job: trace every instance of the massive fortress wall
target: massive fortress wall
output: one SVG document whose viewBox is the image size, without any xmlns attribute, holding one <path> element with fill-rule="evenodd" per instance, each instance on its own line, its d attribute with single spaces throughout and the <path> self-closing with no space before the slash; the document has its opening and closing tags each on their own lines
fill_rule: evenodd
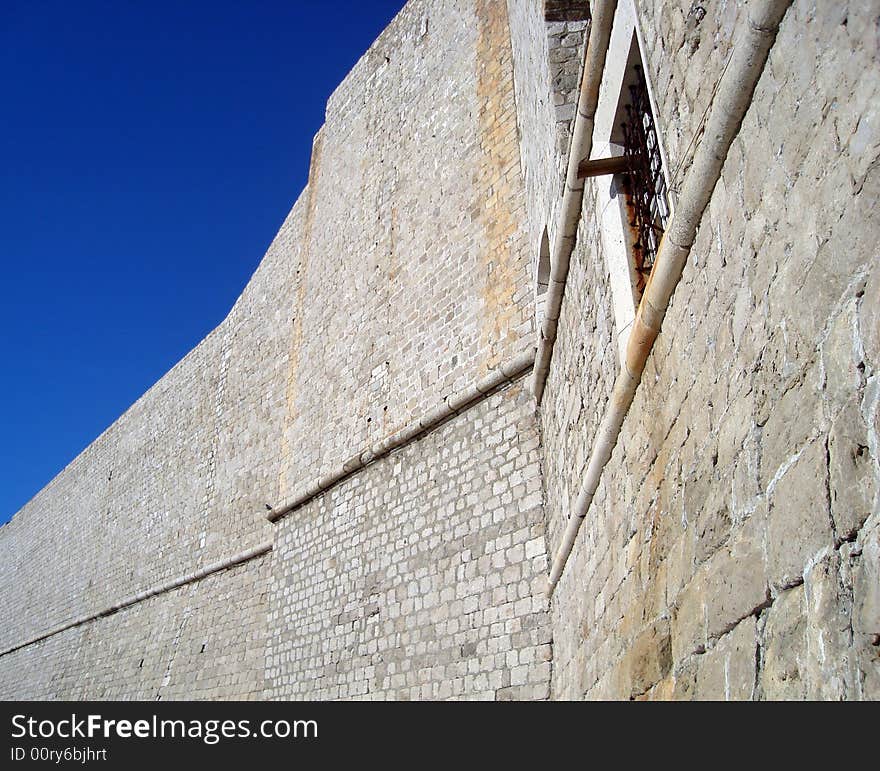
<svg viewBox="0 0 880 771">
<path fill-rule="evenodd" d="M 553 601 L 553 694 L 570 698 L 877 698 L 880 693 L 878 562 L 880 558 L 880 513 L 878 503 L 878 309 L 880 273 L 876 237 L 880 229 L 877 119 L 867 106 L 878 97 L 877 3 L 817 4 L 797 1 L 789 8 L 701 224 L 694 246 L 609 465 Z M 540 408 L 550 552 L 558 545 L 618 366 L 614 322 L 597 212 L 600 182 L 588 187 L 549 382 Z M 700 139 L 698 128 L 747 16 L 747 3 L 707 3 L 698 11 L 668 0 L 639 0 L 637 11 L 669 166 L 675 173 L 674 202 Z"/>
<path fill-rule="evenodd" d="M 279 506 L 307 482 L 395 432 L 533 345 L 534 321 L 507 21 L 492 2 L 412 2 L 395 19 L 329 99 L 325 123 L 315 140 L 308 184 L 248 286 L 226 320 L 2 529 L 3 615 L 2 649 L 272 539 L 264 505 Z M 229 589 L 249 567 L 243 566 L 148 600 L 155 612 L 136 604 L 1 657 L 2 693 L 26 696 L 257 696 L 263 687 L 250 677 L 219 681 L 203 662 L 221 654 L 248 657 L 265 643 L 267 586 L 240 601 Z M 459 560 L 465 550 L 474 567 L 456 576 L 424 556 L 424 571 L 398 565 L 407 548 L 394 533 L 383 546 L 396 580 L 469 585 L 480 556 L 513 549 L 518 571 L 515 588 L 491 600 L 494 582 L 485 588 L 503 626 L 518 599 L 517 615 L 532 619 L 540 599 L 546 560 L 519 571 L 526 545 L 543 544 L 535 420 L 519 401 L 503 398 L 490 417 L 467 412 L 454 445 L 418 444 L 431 480 L 452 453 L 486 460 L 454 490 L 473 496 L 433 536 Z M 329 622 L 361 600 L 358 555 L 336 556 L 340 525 L 316 519 L 310 509 L 293 512 L 276 527 L 322 544 L 321 563 L 334 558 L 350 599 L 315 592 L 300 600 Z M 514 469 L 522 481 L 512 486 L 520 499 L 528 486 L 533 505 L 520 515 L 520 500 L 502 517 L 484 502 L 484 488 Z M 291 681 L 286 637 L 273 643 L 282 662 L 271 680 L 272 695 L 335 693 L 322 685 Z M 468 660 L 487 656 L 469 624 L 461 623 L 442 642 L 468 675 Z M 441 518 L 428 491 L 409 490 L 409 506 L 395 514 L 404 533 L 420 518 Z M 285 548 L 280 556 L 286 575 L 273 580 L 273 620 L 287 616 L 285 584 L 306 565 L 291 565 Z M 114 651 L 122 673 L 108 687 L 89 650 L 97 645 Z M 335 668 L 336 649 L 312 652 L 309 666 Z M 547 693 L 550 664 L 538 659 L 530 636 L 527 643 Z M 175 656 L 197 622 L 196 654 Z M 381 692 L 402 694 L 392 667 Z M 401 598 L 413 624 L 423 625 L 421 609 Z M 231 622 L 250 632 L 231 639 L 224 631 Z M 494 435 L 508 429 L 502 440 L 510 459 L 494 446 Z M 518 443 L 526 444 L 521 469 L 514 459 Z M 373 518 L 360 504 L 347 516 Z M 488 443 L 482 454 L 459 443 Z M 521 420 L 534 439 L 527 443 L 516 423 Z M 385 499 L 396 489 L 394 476 L 385 482 Z M 507 674 L 491 687 L 512 687 Z M 441 504 L 456 508 L 448 490 Z"/>
<path fill-rule="evenodd" d="M 698 231 L 698 237 L 622 433 L 552 602 L 543 595 L 548 562 L 559 545 L 617 371 L 622 340 L 605 220 L 608 178 L 588 182 L 547 385 L 539 410 L 522 380 L 536 341 L 535 281 L 543 232 L 558 239 L 560 194 L 587 26 L 583 20 L 545 22 L 551 5 L 560 19 L 578 2 L 521 0 L 411 0 L 329 99 L 325 125 L 314 140 L 309 182 L 228 318 L 0 530 L 0 696 L 23 698 L 457 698 L 878 697 L 880 474 L 877 461 L 878 228 L 877 4 L 853 2 L 823 9 L 801 0 L 790 7 Z M 690 8 L 665 0 L 620 0 L 616 25 L 635 18 L 676 203 L 732 47 L 747 24 L 745 6 L 731 1 Z M 284 514 L 269 524 L 265 504 Z"/>
</svg>

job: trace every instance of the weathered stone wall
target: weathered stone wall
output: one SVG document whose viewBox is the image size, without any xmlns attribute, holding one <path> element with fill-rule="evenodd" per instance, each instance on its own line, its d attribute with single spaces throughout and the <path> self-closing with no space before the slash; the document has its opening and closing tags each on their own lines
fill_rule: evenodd
<svg viewBox="0 0 880 771">
<path fill-rule="evenodd" d="M 878 94 L 877 3 L 815 5 L 796 1 L 786 17 L 749 111 L 727 160 L 619 441 L 552 603 L 554 638 L 553 694 L 572 698 L 878 698 L 878 600 L 877 330 L 878 125 L 871 103 Z M 577 358 L 589 318 L 604 325 L 608 301 L 599 283 L 584 289 L 576 274 L 596 262 L 587 201 L 548 388 L 541 410 L 549 532 L 555 549 L 608 395 L 612 340 L 584 361 Z M 737 4 L 715 4 L 688 13 L 672 2 L 641 2 L 639 14 L 671 169 L 687 173 L 690 143 L 729 53 L 732 31 L 744 18 Z M 554 460 L 575 450 L 582 445 L 577 461 L 566 466 Z"/>
<path fill-rule="evenodd" d="M 264 519 L 265 505 L 278 506 L 304 481 L 420 417 L 444 398 L 532 345 L 533 319 L 509 32 L 504 6 L 487 0 L 412 0 L 385 31 L 330 98 L 324 127 L 315 139 L 309 183 L 229 317 L 0 530 L 0 650 L 266 540 L 273 528 Z M 18 662 L 31 655 L 35 668 L 50 667 L 47 642 L 14 654 Z"/>
<path fill-rule="evenodd" d="M 282 493 L 317 469 L 341 464 L 354 449 L 364 448 L 397 430 L 459 388 L 532 344 L 532 292 L 527 276 L 530 255 L 522 222 L 524 201 L 515 116 L 510 41 L 503 7 L 487 0 L 474 2 L 422 1 L 409 3 L 334 93 L 315 153 L 304 241 L 310 262 L 305 268 L 292 341 L 288 377 L 288 413 L 283 434 L 285 457 Z M 315 387 L 316 377 L 334 387 Z"/>
<path fill-rule="evenodd" d="M 285 301 L 295 284 L 297 253 L 293 246 L 302 208 L 299 204 L 288 218 L 249 285 L 226 320 L 0 530 L 0 583 L 0 617 L 16 621 L 0 625 L 0 650 L 74 618 L 94 612 L 127 597 L 264 541 L 272 532 L 262 516 L 263 502 L 277 500 L 279 472 L 278 421 L 283 418 L 286 339 L 291 324 Z"/>
<path fill-rule="evenodd" d="M 269 599 L 271 636 L 267 657 L 268 692 L 275 698 L 336 699 L 342 698 L 399 699 L 540 699 L 549 697 L 551 637 L 544 587 L 547 567 L 541 490 L 539 444 L 533 402 L 520 384 L 514 384 L 407 447 L 373 464 L 279 521 Z"/>
<path fill-rule="evenodd" d="M 793 3 L 728 158 L 611 461 L 550 606 L 541 594 L 548 560 L 559 543 L 620 363 L 615 301 L 601 226 L 607 179 L 588 182 L 547 388 L 538 414 L 520 381 L 362 469 L 269 526 L 264 505 L 281 506 L 305 483 L 384 439 L 535 343 L 535 271 L 542 232 L 553 238 L 584 24 L 570 19 L 575 3 L 550 3 L 551 24 L 540 0 L 411 0 L 334 93 L 313 148 L 309 182 L 228 318 L 0 530 L 0 696 L 27 698 L 603 698 L 880 698 L 880 469 L 878 465 L 878 185 L 878 2 Z M 743 3 L 681 4 L 667 0 L 637 0 L 638 22 L 675 202 L 744 14 Z M 3 654 L 30 638 L 274 538 L 274 551 Z"/>
<path fill-rule="evenodd" d="M 541 278 L 539 287 L 541 240 L 546 238 L 548 247 L 555 240 L 557 215 L 564 187 L 565 169 L 581 78 L 582 61 L 590 22 L 584 18 L 586 3 L 566 2 L 552 8 L 543 3 L 508 0 L 508 8 L 516 102 L 516 118 L 520 143 L 521 170 L 526 193 L 525 222 L 529 252 L 529 279 L 536 302 L 533 315 L 537 326 L 540 322 L 543 305 L 538 293 L 546 292 L 547 275 Z M 549 264 L 542 267 L 549 272 Z"/>
<path fill-rule="evenodd" d="M 617 371 L 617 347 L 606 264 L 596 218 L 589 215 L 596 208 L 595 193 L 598 182 L 587 186 L 575 253 L 572 259 L 550 378 L 541 411 L 541 429 L 547 451 L 543 453 L 549 543 L 555 550 L 576 494 L 590 448 L 585 438 L 593 435 Z M 558 115 L 545 100 L 552 89 L 551 73 L 559 71 L 550 50 L 548 32 L 554 31 L 559 23 L 545 24 L 540 2 L 511 3 L 511 35 L 514 50 L 515 78 L 518 88 L 518 119 L 521 127 L 524 176 L 529 194 L 529 222 L 535 260 L 541 230 L 546 224 L 553 239 L 564 180 L 560 177 L 568 147 L 556 143 Z M 573 78 L 580 83 L 580 71 Z"/>
<path fill-rule="evenodd" d="M 0 658 L 0 699 L 111 699 L 118 700 L 219 699 L 233 694 L 240 699 L 264 699 L 268 556 L 264 556 L 122 610 L 114 614 L 71 629 Z"/>
</svg>

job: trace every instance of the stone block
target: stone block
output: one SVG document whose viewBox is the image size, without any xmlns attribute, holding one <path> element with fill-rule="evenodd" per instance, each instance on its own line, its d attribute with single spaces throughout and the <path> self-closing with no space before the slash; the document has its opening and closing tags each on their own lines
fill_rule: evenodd
<svg viewBox="0 0 880 771">
<path fill-rule="evenodd" d="M 762 651 L 759 685 L 762 697 L 769 700 L 806 699 L 807 689 L 803 669 L 806 656 L 806 625 L 804 589 L 801 585 L 782 592 L 763 616 L 763 627 L 760 632 Z"/>
<path fill-rule="evenodd" d="M 866 636 L 875 646 L 880 645 L 880 514 L 875 513 L 865 524 L 856 544 L 860 552 L 856 558 L 852 573 L 853 595 L 852 626 L 854 633 Z"/>
<path fill-rule="evenodd" d="M 614 668 L 611 680 L 614 699 L 629 699 L 641 695 L 664 678 L 671 669 L 672 659 L 672 647 L 669 619 L 661 619 L 642 631 L 628 646 L 620 662 Z"/>
<path fill-rule="evenodd" d="M 821 550 L 834 547 L 828 496 L 828 472 L 825 443 L 816 439 L 800 450 L 787 467 L 781 469 L 770 492 L 767 531 L 767 557 L 770 579 L 773 586 L 784 587 L 800 582 L 809 563 L 819 557 Z"/>
<path fill-rule="evenodd" d="M 870 447 L 869 431 L 863 419 L 858 401 L 853 397 L 836 416 L 832 424 L 828 443 L 830 486 L 830 510 L 834 522 L 835 536 L 839 539 L 847 539 L 853 536 L 863 524 L 877 504 L 877 484 L 878 472 L 877 459 L 873 457 Z"/>
<path fill-rule="evenodd" d="M 851 590 L 845 573 L 841 572 L 841 558 L 837 551 L 812 566 L 805 576 L 804 587 L 804 597 L 806 618 L 806 645 L 801 667 L 807 699 L 844 700 L 853 696 L 855 684 L 854 669 Z"/>
<path fill-rule="evenodd" d="M 709 642 L 723 635 L 749 616 L 756 613 L 769 602 L 769 591 L 764 552 L 764 529 L 766 525 L 763 511 L 759 510 L 735 530 L 728 544 L 721 548 L 698 569 L 689 583 L 679 596 L 673 615 L 672 631 L 673 659 L 676 665 L 692 654 L 705 652 Z"/>
<path fill-rule="evenodd" d="M 756 617 L 749 616 L 738 624 L 729 632 L 718 639 L 714 646 L 704 654 L 692 657 L 695 667 L 695 683 L 694 698 L 702 700 L 750 700 L 754 698 L 756 680 L 757 638 Z"/>
</svg>

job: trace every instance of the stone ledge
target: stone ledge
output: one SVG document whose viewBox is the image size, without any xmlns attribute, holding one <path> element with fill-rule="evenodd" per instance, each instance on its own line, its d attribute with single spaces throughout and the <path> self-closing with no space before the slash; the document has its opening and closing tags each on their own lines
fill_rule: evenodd
<svg viewBox="0 0 880 771">
<path fill-rule="evenodd" d="M 412 421 L 402 429 L 354 454 L 337 468 L 323 472 L 315 479 L 304 484 L 288 503 L 267 512 L 265 517 L 271 522 L 275 522 L 371 463 L 416 440 L 437 428 L 451 418 L 469 409 L 497 391 L 531 371 L 535 360 L 535 349 L 531 348 L 525 352 L 505 362 L 471 385 L 447 396 L 436 406 L 419 418 Z"/>
<path fill-rule="evenodd" d="M 124 599 L 97 612 L 86 615 L 65 623 L 10 647 L 0 651 L 1 657 L 81 625 L 110 615 L 143 601 L 200 580 L 210 575 L 262 556 L 272 550 L 273 546 L 272 542 L 265 542 L 258 546 L 210 564 L 200 569 L 172 579 Z"/>
</svg>

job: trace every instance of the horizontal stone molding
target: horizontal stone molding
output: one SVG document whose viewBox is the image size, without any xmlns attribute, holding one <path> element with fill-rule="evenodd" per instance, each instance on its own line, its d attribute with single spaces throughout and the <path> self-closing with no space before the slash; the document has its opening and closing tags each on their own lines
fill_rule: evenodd
<svg viewBox="0 0 880 771">
<path fill-rule="evenodd" d="M 1 657 L 56 635 L 73 628 L 110 615 L 148 599 L 198 581 L 213 574 L 241 564 L 268 553 L 273 547 L 272 541 L 264 543 L 230 557 L 216 561 L 196 571 L 177 577 L 127 598 L 101 610 L 65 623 L 6 649 L 0 652 Z"/>
<path fill-rule="evenodd" d="M 398 431 L 356 453 L 336 468 L 326 471 L 310 482 L 305 483 L 293 496 L 289 502 L 266 513 L 266 517 L 270 522 L 274 522 L 300 507 L 369 464 L 422 437 L 434 430 L 451 418 L 469 409 L 497 391 L 531 371 L 535 360 L 535 348 L 529 350 L 505 362 L 471 385 L 447 396 L 433 408 Z"/>
</svg>

